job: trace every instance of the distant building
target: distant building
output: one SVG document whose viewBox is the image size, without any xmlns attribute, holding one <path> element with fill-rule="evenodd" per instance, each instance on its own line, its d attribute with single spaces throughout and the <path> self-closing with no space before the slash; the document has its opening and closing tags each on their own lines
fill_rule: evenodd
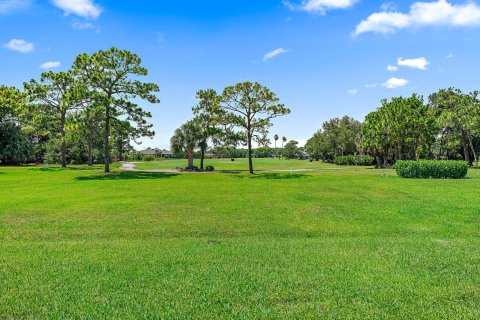
<svg viewBox="0 0 480 320">
<path fill-rule="evenodd" d="M 146 149 L 138 152 L 144 155 L 156 156 L 157 153 L 155 149 L 149 148 Z"/>
<path fill-rule="evenodd" d="M 176 158 L 175 154 L 171 151 L 167 150 L 163 149 L 165 150 L 160 150 L 160 152 L 159 153 L 161 158 L 165 158 L 168 159 L 172 158 Z"/>
</svg>

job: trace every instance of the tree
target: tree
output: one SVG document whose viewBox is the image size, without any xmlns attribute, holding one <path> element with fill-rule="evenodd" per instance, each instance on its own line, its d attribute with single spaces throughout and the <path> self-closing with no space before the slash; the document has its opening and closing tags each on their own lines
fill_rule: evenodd
<svg viewBox="0 0 480 320">
<path fill-rule="evenodd" d="M 279 138 L 278 134 L 275 134 L 274 136 L 275 150 L 277 147 L 277 142 L 279 139 Z"/>
<path fill-rule="evenodd" d="M 73 70 L 83 84 L 89 91 L 89 96 L 102 111 L 104 139 L 105 172 L 110 172 L 110 147 L 111 125 L 112 119 L 125 116 L 125 120 L 135 124 L 134 131 L 137 136 L 152 136 L 151 125 L 147 123 L 146 118 L 151 118 L 151 113 L 145 111 L 130 99 L 140 98 L 151 103 L 159 103 L 159 99 L 153 93 L 160 91 L 157 84 L 140 82 L 136 77 L 148 75 L 148 70 L 141 65 L 141 59 L 136 55 L 128 51 L 112 48 L 106 51 L 101 50 L 91 55 L 82 54 L 77 57 L 73 65 Z"/>
<path fill-rule="evenodd" d="M 252 144 L 253 141 L 263 141 L 268 133 L 268 129 L 272 126 L 271 119 L 281 116 L 289 114 L 290 110 L 280 103 L 278 98 L 272 91 L 258 83 L 245 82 L 225 88 L 222 97 L 222 108 L 229 113 L 233 124 L 245 133 L 248 150 L 249 166 L 249 172 L 253 175 Z"/>
<path fill-rule="evenodd" d="M 282 138 L 282 155 L 284 150 L 284 145 L 287 141 L 287 139 L 284 135 Z M 279 157 L 280 159 L 280 156 Z"/>
<path fill-rule="evenodd" d="M 438 125 L 443 128 L 442 137 L 446 134 L 454 135 L 458 137 L 461 143 L 464 160 L 471 163 L 469 148 L 471 148 L 476 164 L 478 161 L 478 157 L 473 145 L 473 138 L 478 131 L 479 123 L 479 111 L 478 92 L 473 92 L 469 94 L 464 94 L 461 90 L 453 88 L 440 90 L 429 97 L 429 102 L 435 113 Z"/>
<path fill-rule="evenodd" d="M 406 159 L 413 160 L 418 159 L 423 155 L 428 157 L 437 131 L 432 113 L 424 103 L 422 97 L 415 94 L 408 98 L 396 97 L 389 100 L 382 100 L 382 107 L 368 115 L 362 127 L 362 147 L 377 158 L 377 162 L 379 165 L 382 159 L 384 164 Z"/>
<path fill-rule="evenodd" d="M 333 162 L 336 156 L 340 156 L 357 154 L 359 150 L 358 145 L 360 141 L 361 123 L 358 121 L 348 116 L 343 116 L 345 117 L 332 119 L 323 123 L 322 128 L 316 132 L 312 138 L 307 141 L 306 148 L 307 152 L 313 157 L 317 158 L 321 158 L 326 161 Z"/>
<path fill-rule="evenodd" d="M 191 120 L 186 123 L 179 128 L 175 130 L 174 134 L 171 139 L 170 142 L 172 150 L 176 154 L 184 152 L 187 154 L 188 162 L 188 169 L 192 169 L 194 167 L 193 158 L 194 149 L 198 147 L 199 143 L 203 141 L 203 137 L 201 135 L 201 130 L 197 121 Z"/>
<path fill-rule="evenodd" d="M 292 159 L 298 157 L 299 154 L 298 141 L 292 140 L 285 145 L 283 153 L 283 156 L 288 159 Z"/>
<path fill-rule="evenodd" d="M 2 164 L 14 164 L 20 162 L 26 162 L 32 155 L 33 151 L 33 147 L 31 142 L 21 128 L 19 115 L 25 111 L 27 102 L 26 95 L 16 88 L 12 87 L 0 86 L 0 160 Z"/>
<path fill-rule="evenodd" d="M 51 115 L 50 124 L 52 126 L 50 131 L 59 132 L 61 136 L 61 163 L 62 167 L 67 167 L 66 158 L 67 150 L 66 133 L 67 117 L 70 112 L 81 107 L 81 89 L 71 73 L 69 72 L 46 72 L 41 75 L 40 83 L 33 79 L 29 82 L 24 84 L 25 90 L 30 98 L 31 102 L 35 103 L 35 113 L 42 113 L 45 115 Z"/>
<path fill-rule="evenodd" d="M 200 169 L 204 169 L 205 152 L 208 146 L 209 139 L 215 139 L 220 132 L 220 127 L 222 116 L 222 111 L 220 107 L 220 103 L 221 99 L 218 95 L 216 91 L 212 89 L 202 90 L 197 92 L 196 97 L 199 101 L 197 105 L 192 110 L 195 116 L 196 121 L 199 125 L 200 130 L 199 135 L 201 138 L 199 145 L 201 154 L 200 165 Z"/>
</svg>

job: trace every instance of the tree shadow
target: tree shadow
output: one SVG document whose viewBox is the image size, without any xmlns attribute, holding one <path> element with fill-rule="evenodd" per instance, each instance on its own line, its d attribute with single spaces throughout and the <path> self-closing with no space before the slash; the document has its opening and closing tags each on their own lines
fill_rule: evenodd
<svg viewBox="0 0 480 320">
<path fill-rule="evenodd" d="M 175 173 L 153 173 L 145 172 L 125 171 L 120 172 L 116 172 L 107 174 L 100 174 L 88 176 L 82 176 L 74 178 L 79 181 L 105 181 L 126 180 L 146 180 L 163 179 L 172 178 L 179 175 Z"/>
<path fill-rule="evenodd" d="M 261 173 L 263 174 L 245 175 L 236 175 L 232 177 L 243 179 L 260 179 L 279 180 L 300 179 L 308 178 L 312 176 L 310 175 L 298 173 Z"/>
</svg>

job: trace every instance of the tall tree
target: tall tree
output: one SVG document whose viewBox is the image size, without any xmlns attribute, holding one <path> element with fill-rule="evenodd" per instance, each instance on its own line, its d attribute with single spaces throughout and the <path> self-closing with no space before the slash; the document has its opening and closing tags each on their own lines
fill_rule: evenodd
<svg viewBox="0 0 480 320">
<path fill-rule="evenodd" d="M 176 129 L 170 141 L 172 150 L 175 153 L 180 153 L 184 152 L 187 154 L 188 164 L 188 169 L 192 169 L 194 167 L 193 156 L 194 151 L 202 141 L 201 130 L 198 121 L 191 120 L 181 126 L 180 128 Z"/>
<path fill-rule="evenodd" d="M 148 75 L 148 70 L 141 65 L 141 59 L 136 55 L 128 51 L 112 48 L 106 51 L 101 50 L 91 55 L 86 54 L 82 54 L 77 57 L 73 65 L 73 70 L 83 84 L 89 89 L 90 97 L 94 100 L 96 104 L 102 108 L 103 118 L 105 165 L 105 172 L 110 172 L 110 158 L 111 152 L 110 148 L 111 126 L 111 120 L 119 117 L 123 117 L 128 121 L 136 125 L 135 129 L 137 134 L 150 136 L 154 134 L 151 130 L 151 125 L 147 123 L 146 118 L 151 118 L 151 113 L 145 111 L 130 100 L 138 98 L 145 100 L 151 103 L 159 103 L 159 99 L 153 94 L 159 91 L 158 85 L 151 83 L 145 83 L 137 80 L 137 77 Z"/>
<path fill-rule="evenodd" d="M 219 97 L 216 91 L 212 89 L 202 90 L 197 92 L 196 97 L 198 99 L 198 103 L 192 110 L 195 116 L 196 121 L 199 125 L 199 135 L 201 139 L 199 144 L 201 156 L 200 159 L 200 169 L 204 170 L 204 165 L 205 153 L 208 146 L 208 141 L 215 138 L 220 132 L 220 127 L 222 120 L 222 110 L 220 106 L 221 97 Z"/>
<path fill-rule="evenodd" d="M 258 83 L 245 82 L 225 88 L 222 97 L 222 106 L 225 111 L 230 113 L 233 123 L 245 133 L 248 150 L 249 166 L 249 172 L 253 175 L 252 146 L 252 141 L 263 141 L 268 133 L 269 128 L 272 126 L 271 119 L 281 116 L 289 114 L 290 110 L 280 103 L 278 98 L 272 91 Z"/>
<path fill-rule="evenodd" d="M 36 106 L 35 113 L 41 113 L 51 115 L 50 123 L 53 127 L 51 131 L 60 133 L 61 137 L 61 163 L 62 167 L 67 167 L 66 156 L 67 152 L 66 131 L 67 119 L 70 112 L 81 107 L 81 97 L 80 95 L 81 89 L 78 83 L 70 72 L 46 72 L 41 75 L 40 83 L 33 79 L 29 82 L 24 84 L 25 89 L 30 99 Z"/>
<path fill-rule="evenodd" d="M 429 97 L 430 106 L 435 110 L 437 122 L 444 130 L 450 134 L 458 135 L 462 148 L 465 161 L 471 163 L 469 147 L 471 148 L 476 162 L 478 161 L 477 156 L 472 143 L 472 138 L 477 130 L 479 123 L 479 113 L 478 92 L 473 92 L 469 94 L 464 94 L 461 90 L 453 88 L 440 90 Z"/>
</svg>

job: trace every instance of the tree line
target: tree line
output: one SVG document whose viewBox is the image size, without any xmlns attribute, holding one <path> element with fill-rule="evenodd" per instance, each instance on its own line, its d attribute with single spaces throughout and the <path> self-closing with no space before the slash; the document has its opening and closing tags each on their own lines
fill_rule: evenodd
<svg viewBox="0 0 480 320">
<path fill-rule="evenodd" d="M 332 119 L 326 122 L 322 126 L 306 144 L 305 149 L 312 157 L 333 162 L 336 156 L 357 155 L 370 155 L 376 158 L 377 165 L 390 165 L 399 160 L 414 160 L 421 159 L 454 160 L 462 159 L 471 164 L 478 165 L 478 157 L 480 149 L 480 103 L 477 91 L 465 93 L 455 88 L 448 88 L 429 95 L 426 102 L 422 96 L 414 94 L 410 97 L 395 97 L 389 100 L 381 100 L 381 106 L 377 110 L 368 114 L 362 123 L 348 116 Z"/>
<path fill-rule="evenodd" d="M 110 172 L 110 164 L 113 159 L 123 160 L 126 154 L 134 150 L 130 143 L 141 137 L 150 137 L 155 134 L 150 123 L 151 114 L 137 105 L 139 99 L 154 103 L 160 103 L 155 94 L 160 91 L 158 85 L 140 81 L 141 77 L 147 76 L 148 72 L 137 55 L 125 50 L 113 48 L 106 51 L 101 50 L 90 55 L 81 53 L 74 61 L 70 69 L 64 72 L 43 72 L 39 78 L 24 83 L 22 90 L 14 87 L 0 86 L 0 164 L 12 164 L 44 161 L 58 163 L 65 167 L 70 163 L 104 163 L 105 172 Z M 267 134 L 274 118 L 288 114 L 290 110 L 283 105 L 272 91 L 258 83 L 244 82 L 225 88 L 220 95 L 214 89 L 202 90 L 197 93 L 198 104 L 193 108 L 193 119 L 177 129 L 171 140 L 172 149 L 178 153 L 184 152 L 189 160 L 189 167 L 193 167 L 193 153 L 199 148 L 202 169 L 204 165 L 205 152 L 210 143 L 220 149 L 232 150 L 241 145 L 246 146 L 250 170 L 253 174 L 253 142 L 267 146 Z"/>
<path fill-rule="evenodd" d="M 138 79 L 148 74 L 147 69 L 143 67 L 138 56 L 128 51 L 112 48 L 105 51 L 101 50 L 91 55 L 81 54 L 77 57 L 68 71 L 62 72 L 43 72 L 39 80 L 33 79 L 24 83 L 23 90 L 14 87 L 0 86 L 0 160 L 2 164 L 11 164 L 44 161 L 59 163 L 64 167 L 69 163 L 87 163 L 91 166 L 95 161 L 104 163 L 105 172 L 109 172 L 112 155 L 120 159 L 133 147 L 129 144 L 142 136 L 153 136 L 152 126 L 147 121 L 152 115 L 138 106 L 136 101 L 145 100 L 151 103 L 160 103 L 155 94 L 160 89 L 156 84 L 143 82 Z"/>
</svg>

